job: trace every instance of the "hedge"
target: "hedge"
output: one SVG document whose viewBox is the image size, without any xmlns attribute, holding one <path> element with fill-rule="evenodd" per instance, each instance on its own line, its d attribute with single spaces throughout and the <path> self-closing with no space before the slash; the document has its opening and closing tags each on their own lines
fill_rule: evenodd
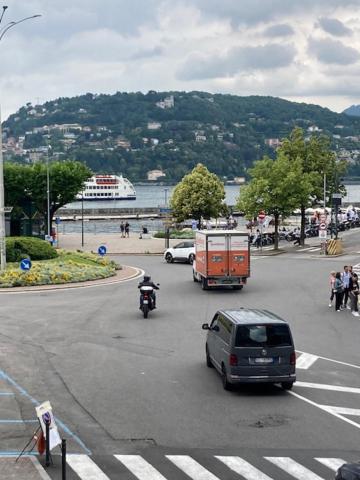
<svg viewBox="0 0 360 480">
<path fill-rule="evenodd" d="M 170 238 L 173 239 L 192 239 L 196 236 L 195 235 L 194 231 L 190 230 L 170 230 Z M 165 232 L 163 232 L 159 231 L 159 232 L 154 233 L 153 237 L 156 238 L 165 238 Z"/>
<path fill-rule="evenodd" d="M 8 237 L 6 240 L 6 258 L 8 262 L 20 262 L 24 258 L 29 258 L 32 260 L 45 260 L 55 258 L 57 257 L 57 252 L 47 241 L 32 237 Z"/>
</svg>

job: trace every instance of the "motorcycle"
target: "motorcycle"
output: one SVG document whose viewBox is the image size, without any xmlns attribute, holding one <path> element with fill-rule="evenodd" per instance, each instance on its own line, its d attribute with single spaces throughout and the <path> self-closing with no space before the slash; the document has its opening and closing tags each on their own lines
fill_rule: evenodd
<svg viewBox="0 0 360 480">
<path fill-rule="evenodd" d="M 153 300 L 153 294 L 154 288 L 150 286 L 142 286 L 140 289 L 140 293 L 141 299 L 140 301 L 141 307 L 140 307 L 143 313 L 144 318 L 148 318 L 148 312 L 154 309 Z"/>
</svg>

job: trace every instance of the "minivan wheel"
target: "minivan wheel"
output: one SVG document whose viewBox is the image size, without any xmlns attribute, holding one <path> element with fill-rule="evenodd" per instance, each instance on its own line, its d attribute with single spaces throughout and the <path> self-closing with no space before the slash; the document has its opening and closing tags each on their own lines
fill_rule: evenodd
<svg viewBox="0 0 360 480">
<path fill-rule="evenodd" d="M 226 391 L 230 391 L 232 388 L 232 386 L 230 382 L 228 381 L 227 376 L 226 369 L 224 365 L 222 365 L 222 372 L 221 377 L 222 375 L 222 381 L 223 387 Z"/>
<path fill-rule="evenodd" d="M 281 385 L 284 390 L 291 390 L 293 386 L 293 382 L 282 382 Z"/>
<path fill-rule="evenodd" d="M 173 255 L 172 257 L 171 253 L 167 253 L 165 257 L 166 262 L 169 263 L 173 263 Z"/>
<path fill-rule="evenodd" d="M 208 346 L 206 344 L 206 363 L 207 367 L 211 368 L 215 368 L 214 367 L 210 358 L 208 350 Z"/>
</svg>

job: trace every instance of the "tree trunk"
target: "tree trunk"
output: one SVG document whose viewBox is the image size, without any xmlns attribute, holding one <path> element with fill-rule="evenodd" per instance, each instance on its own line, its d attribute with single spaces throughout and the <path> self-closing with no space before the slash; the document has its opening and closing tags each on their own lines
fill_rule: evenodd
<svg viewBox="0 0 360 480">
<path fill-rule="evenodd" d="M 300 245 L 303 246 L 304 246 L 305 242 L 305 219 L 306 221 L 305 214 L 305 205 L 301 205 L 301 218 L 300 237 Z"/>
<path fill-rule="evenodd" d="M 278 250 L 278 245 L 279 241 L 278 236 L 279 216 L 279 214 L 275 214 L 274 217 L 274 221 L 275 223 L 274 228 L 275 226 L 274 239 L 274 250 Z"/>
</svg>

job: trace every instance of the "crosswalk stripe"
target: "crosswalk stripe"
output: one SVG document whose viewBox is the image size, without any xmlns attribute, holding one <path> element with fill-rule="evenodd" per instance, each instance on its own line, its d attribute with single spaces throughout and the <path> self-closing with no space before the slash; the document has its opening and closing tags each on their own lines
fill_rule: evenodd
<svg viewBox="0 0 360 480">
<path fill-rule="evenodd" d="M 310 368 L 310 366 L 314 364 L 319 357 L 315 355 L 307 353 L 302 353 L 300 357 L 297 358 L 296 363 L 296 368 L 301 369 L 306 369 Z"/>
<path fill-rule="evenodd" d="M 181 470 L 193 480 L 219 480 L 219 478 L 214 475 L 197 462 L 191 457 L 186 455 L 167 455 L 165 456 Z"/>
<path fill-rule="evenodd" d="M 67 457 L 67 462 L 72 469 L 81 479 L 86 480 L 109 480 L 109 477 L 105 475 L 101 469 L 86 455 L 78 455 L 68 454 Z"/>
<path fill-rule="evenodd" d="M 114 455 L 116 459 L 123 463 L 128 470 L 140 480 L 166 480 L 166 478 L 144 459 L 139 455 Z"/>
<path fill-rule="evenodd" d="M 222 462 L 229 468 L 238 474 L 243 476 L 247 480 L 272 480 L 270 477 L 259 470 L 245 460 L 239 457 L 233 456 L 214 456 Z"/>
<path fill-rule="evenodd" d="M 264 458 L 295 478 L 299 480 L 325 480 L 302 465 L 288 457 L 264 457 Z"/>
<path fill-rule="evenodd" d="M 340 467 L 347 462 L 342 459 L 336 458 L 315 458 L 315 460 L 316 460 L 330 469 L 336 472 L 338 469 Z"/>
<path fill-rule="evenodd" d="M 356 409 L 345 407 L 330 406 L 326 405 L 321 405 L 324 409 L 330 411 L 328 412 L 333 412 L 341 415 L 360 416 L 360 409 Z"/>
</svg>

